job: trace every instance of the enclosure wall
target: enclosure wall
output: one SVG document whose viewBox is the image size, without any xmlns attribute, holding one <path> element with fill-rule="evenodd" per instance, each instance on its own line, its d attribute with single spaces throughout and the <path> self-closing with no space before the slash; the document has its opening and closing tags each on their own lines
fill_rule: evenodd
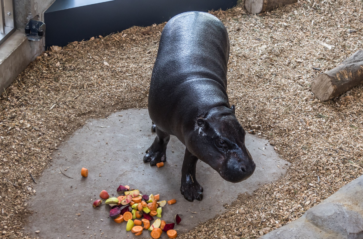
<svg viewBox="0 0 363 239">
<path fill-rule="evenodd" d="M 76 41 L 87 40 L 93 36 L 106 35 L 122 31 L 133 26 L 149 26 L 155 23 L 158 24 L 167 21 L 174 16 L 185 11 L 205 11 L 231 8 L 237 4 L 237 0 L 164 0 L 91 0 L 89 5 L 84 5 L 81 0 L 80 5 L 74 4 L 74 1 L 68 0 L 58 0 L 45 12 L 45 19 L 47 27 L 46 43 L 47 47 L 54 45 L 63 46 L 71 42 Z"/>
</svg>

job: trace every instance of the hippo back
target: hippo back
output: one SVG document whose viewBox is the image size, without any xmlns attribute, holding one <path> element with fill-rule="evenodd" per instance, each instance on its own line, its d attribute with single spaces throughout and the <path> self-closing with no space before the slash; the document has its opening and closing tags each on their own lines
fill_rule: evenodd
<svg viewBox="0 0 363 239">
<path fill-rule="evenodd" d="M 228 105 L 228 98 L 226 92 L 227 80 L 226 80 L 229 51 L 229 45 L 228 34 L 222 22 L 217 18 L 210 14 L 201 12 L 187 12 L 173 17 L 166 25 L 163 30 L 159 45 L 158 55 L 154 67 L 151 82 L 149 96 L 149 113 L 151 118 L 159 128 L 168 133 L 176 135 L 181 140 L 178 136 L 181 122 L 189 121 L 210 108 L 220 105 Z"/>
</svg>

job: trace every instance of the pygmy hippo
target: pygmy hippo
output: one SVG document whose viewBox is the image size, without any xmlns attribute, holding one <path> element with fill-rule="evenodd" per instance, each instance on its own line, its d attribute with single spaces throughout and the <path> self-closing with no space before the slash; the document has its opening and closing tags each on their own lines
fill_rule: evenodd
<svg viewBox="0 0 363 239">
<path fill-rule="evenodd" d="M 219 19 L 210 14 L 202 12 L 185 12 L 174 17 L 168 22 L 162 32 L 157 56 L 152 75 L 148 101 L 148 108 L 150 117 L 157 135 L 153 143 L 147 151 L 143 160 L 153 166 L 160 162 L 166 162 L 166 148 L 171 135 L 175 135 L 186 147 L 182 169 L 181 192 L 188 201 L 203 200 L 203 188 L 196 180 L 196 166 L 198 159 L 206 163 L 219 173 L 221 177 L 230 182 L 236 183 L 246 179 L 252 175 L 255 169 L 255 164 L 249 152 L 245 146 L 245 133 L 235 116 L 235 108 L 230 106 L 226 91 L 227 85 L 227 66 L 229 55 L 229 40 L 227 30 Z"/>
</svg>

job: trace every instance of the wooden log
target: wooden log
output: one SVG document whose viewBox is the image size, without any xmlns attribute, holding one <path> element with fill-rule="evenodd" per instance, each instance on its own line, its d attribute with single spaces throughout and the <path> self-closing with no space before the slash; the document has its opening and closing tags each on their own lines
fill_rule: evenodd
<svg viewBox="0 0 363 239">
<path fill-rule="evenodd" d="M 297 0 L 245 0 L 245 7 L 248 12 L 252 14 L 256 14 L 268 11 L 270 11 L 274 9 L 285 5 L 292 4 L 297 2 Z"/>
<path fill-rule="evenodd" d="M 335 68 L 329 71 L 323 73 L 318 76 L 312 83 L 311 89 L 314 94 L 318 99 L 322 101 L 326 101 L 334 98 L 339 96 L 362 83 L 363 83 L 363 50 L 359 50 L 352 55 Z"/>
</svg>

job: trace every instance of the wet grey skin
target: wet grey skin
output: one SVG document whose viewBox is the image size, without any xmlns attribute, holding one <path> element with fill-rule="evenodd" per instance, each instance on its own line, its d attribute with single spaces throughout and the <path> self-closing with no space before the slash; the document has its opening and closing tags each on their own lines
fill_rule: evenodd
<svg viewBox="0 0 363 239">
<path fill-rule="evenodd" d="M 253 174 L 256 166 L 250 154 L 245 146 L 245 132 L 235 116 L 234 106 L 230 106 L 227 94 L 227 66 L 229 55 L 229 40 L 227 30 L 219 19 L 210 14 L 202 12 L 186 12 L 173 17 L 166 25 L 163 30 L 155 63 L 153 70 L 149 94 L 148 103 L 149 116 L 153 122 L 152 130 L 156 132 L 157 136 L 144 157 L 144 162 L 154 166 L 158 163 L 166 161 L 166 148 L 171 135 L 175 135 L 186 147 L 182 169 L 181 192 L 187 201 L 202 200 L 203 196 L 203 188 L 198 182 L 196 176 L 196 166 L 198 159 L 208 164 L 219 173 L 221 177 L 230 182 L 235 183 L 245 180 Z"/>
</svg>

